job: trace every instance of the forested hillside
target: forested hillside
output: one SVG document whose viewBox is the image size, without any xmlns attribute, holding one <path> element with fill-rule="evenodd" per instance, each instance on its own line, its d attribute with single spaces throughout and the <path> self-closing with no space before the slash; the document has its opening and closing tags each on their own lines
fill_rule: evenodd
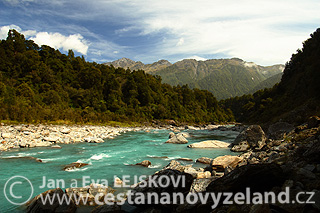
<svg viewBox="0 0 320 213">
<path fill-rule="evenodd" d="M 212 59 L 204 61 L 198 61 L 194 59 L 185 59 L 172 64 L 165 60 L 161 60 L 151 64 L 144 64 L 141 62 L 136 62 L 127 58 L 123 58 L 115 61 L 106 63 L 108 65 L 112 65 L 116 67 L 129 68 L 132 70 L 144 69 L 148 74 L 158 75 L 162 77 L 162 81 L 173 86 L 187 84 L 191 88 L 205 89 L 213 93 L 218 100 L 248 94 L 267 87 L 273 87 L 282 78 L 272 77 L 283 72 L 284 67 L 283 65 L 261 66 L 251 62 L 246 62 L 238 58 L 226 59 Z M 268 79 L 265 83 L 264 81 Z"/>
<path fill-rule="evenodd" d="M 260 90 L 252 95 L 247 95 L 240 97 L 233 98 L 221 101 L 221 105 L 232 110 L 237 120 L 244 122 L 254 122 L 265 123 L 278 121 L 280 120 L 292 123 L 301 124 L 311 115 L 320 115 L 320 27 L 312 34 L 310 38 L 303 43 L 303 48 L 292 55 L 291 60 L 287 63 L 280 83 L 275 86 L 271 89 Z"/>
<path fill-rule="evenodd" d="M 23 35 L 14 30 L 10 30 L 7 39 L 0 42 L 0 119 L 24 122 L 38 122 L 62 120 L 81 123 L 90 122 L 104 123 L 111 120 L 120 121 L 134 121 L 141 122 L 156 119 L 172 119 L 183 122 L 219 122 L 233 120 L 232 113 L 220 108 L 216 99 L 210 92 L 197 89 L 192 90 L 185 86 L 174 87 L 161 83 L 161 77 L 147 74 L 143 71 L 133 71 L 126 69 L 94 63 L 86 62 L 83 57 L 75 57 L 71 49 L 67 56 L 52 48 L 44 45 L 40 47 L 31 40 L 25 40 Z"/>
</svg>

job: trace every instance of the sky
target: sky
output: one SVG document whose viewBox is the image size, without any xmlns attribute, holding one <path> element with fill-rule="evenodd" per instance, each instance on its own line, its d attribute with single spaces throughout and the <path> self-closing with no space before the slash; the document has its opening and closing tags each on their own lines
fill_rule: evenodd
<svg viewBox="0 0 320 213">
<path fill-rule="evenodd" d="M 45 44 L 57 49 L 64 53 L 71 49 L 79 56 L 83 55 L 87 60 L 102 63 L 112 61 L 124 57 L 145 63 L 150 63 L 165 59 L 173 63 L 180 60 L 190 58 L 201 60 L 220 58 L 231 58 L 235 57 L 262 65 L 283 64 L 290 60 L 291 55 L 301 48 L 303 41 L 309 38 L 311 33 L 320 27 L 320 0 L 314 0 L 174 0 L 35 0 L 0 0 L 0 39 L 6 39 L 9 29 L 15 29 L 24 34 L 27 39 L 33 40 L 39 45 Z"/>
</svg>

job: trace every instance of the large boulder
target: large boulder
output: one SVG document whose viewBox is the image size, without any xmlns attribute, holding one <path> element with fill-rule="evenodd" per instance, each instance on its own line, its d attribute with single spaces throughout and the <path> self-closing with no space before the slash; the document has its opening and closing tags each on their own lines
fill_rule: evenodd
<svg viewBox="0 0 320 213">
<path fill-rule="evenodd" d="M 206 190 L 208 192 L 245 192 L 246 188 L 250 187 L 251 192 L 261 192 L 270 191 L 273 187 L 278 186 L 282 186 L 286 178 L 284 173 L 279 165 L 271 163 L 267 164 L 249 164 L 244 166 L 238 167 L 226 175 L 220 178 L 209 184 Z"/>
<path fill-rule="evenodd" d="M 271 191 L 273 187 L 281 187 L 286 179 L 287 178 L 285 174 L 279 165 L 271 163 L 272 164 L 251 164 L 239 167 L 238 167 L 229 173 L 220 178 L 216 179 L 209 184 L 204 192 L 207 193 L 220 193 L 227 192 L 235 194 L 239 192 L 246 194 L 247 187 L 249 188 L 251 193 L 258 192 L 262 193 Z M 201 204 L 199 200 L 198 203 L 192 205 L 188 204 L 184 205 L 180 205 L 177 209 L 178 212 L 212 212 L 212 205 L 218 205 L 223 203 L 216 203 L 210 198 L 206 204 Z M 233 200 L 232 196 L 229 200 Z M 223 202 L 223 199 L 219 201 Z"/>
<path fill-rule="evenodd" d="M 182 134 L 178 134 L 172 137 L 167 141 L 165 142 L 168 143 L 180 144 L 184 144 L 188 143 L 188 141 Z"/>
<path fill-rule="evenodd" d="M 206 178 L 196 179 L 194 180 L 192 185 L 190 189 L 190 192 L 193 193 L 204 192 L 209 184 L 217 178 L 211 177 L 210 178 Z"/>
<path fill-rule="evenodd" d="M 248 149 L 259 150 L 265 145 L 266 137 L 265 133 L 259 125 L 251 125 L 239 134 L 232 144 L 232 146 L 231 151 L 240 152 L 247 151 Z"/>
<path fill-rule="evenodd" d="M 64 197 L 62 196 L 68 197 L 68 195 L 63 192 L 61 188 L 57 188 L 55 189 L 51 189 L 35 197 L 30 201 L 26 204 L 27 208 L 26 212 L 31 213 L 43 212 L 54 213 L 62 212 L 67 213 L 72 213 L 76 212 L 76 206 L 72 200 L 70 198 L 70 202 L 69 204 L 64 200 L 61 204 L 60 199 Z M 48 198 L 46 203 L 43 203 L 42 200 L 45 200 L 46 196 Z M 51 206 L 49 200 L 53 201 Z"/>
<path fill-rule="evenodd" d="M 68 188 L 65 190 L 68 195 L 74 202 L 79 201 L 79 205 L 88 205 L 93 206 L 99 204 L 95 202 L 96 196 L 100 202 L 103 201 L 106 195 L 111 194 L 115 192 L 115 190 L 110 187 L 100 184 L 93 184 L 93 183 L 88 186 L 73 188 Z"/>
<path fill-rule="evenodd" d="M 187 168 L 190 166 L 185 166 L 181 165 L 178 161 L 172 160 L 168 165 L 163 168 L 163 170 L 169 169 L 173 170 L 177 170 L 181 172 L 182 172 Z"/>
<path fill-rule="evenodd" d="M 142 207 L 147 208 L 151 206 L 163 209 L 165 213 L 166 212 L 172 212 L 176 205 L 171 203 L 174 203 L 174 199 L 173 193 L 182 193 L 185 197 L 189 192 L 190 188 L 193 182 L 194 178 L 191 174 L 172 169 L 163 169 L 145 180 L 146 181 L 139 184 L 133 189 L 132 194 L 128 196 L 127 201 L 130 201 L 130 204 Z M 155 200 L 148 198 L 150 193 L 157 194 L 159 198 L 164 194 L 171 194 L 170 199 L 167 204 L 156 203 Z M 145 195 L 142 198 L 141 193 Z M 144 197 L 145 200 L 141 202 Z M 140 203 L 135 203 L 137 201 Z"/>
<path fill-rule="evenodd" d="M 232 169 L 236 168 L 239 163 L 243 160 L 242 158 L 237 156 L 226 155 L 224 156 L 220 156 L 212 160 L 211 165 L 214 169 L 215 170 L 219 170 L 223 171 L 228 167 L 230 167 Z"/>
<path fill-rule="evenodd" d="M 283 139 L 284 136 L 293 130 L 294 130 L 294 126 L 291 124 L 284 122 L 277 122 L 277 123 L 270 125 L 268 129 L 268 138 L 276 140 L 280 140 Z"/>
<path fill-rule="evenodd" d="M 196 143 L 193 143 L 187 146 L 189 148 L 228 148 L 230 145 L 231 144 L 226 142 L 215 140 L 207 140 L 205 141 L 200 142 Z"/>
<path fill-rule="evenodd" d="M 105 205 L 99 206 L 92 210 L 91 213 L 104 213 L 108 212 L 117 213 L 124 213 L 125 211 L 120 208 L 123 206 L 120 206 L 115 203 L 116 204 L 110 205 Z"/>
</svg>

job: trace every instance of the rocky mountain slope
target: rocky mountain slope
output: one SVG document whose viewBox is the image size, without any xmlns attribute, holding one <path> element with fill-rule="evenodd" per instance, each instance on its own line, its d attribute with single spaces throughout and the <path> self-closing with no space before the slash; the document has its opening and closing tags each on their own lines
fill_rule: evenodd
<svg viewBox="0 0 320 213">
<path fill-rule="evenodd" d="M 143 70 L 148 73 L 151 73 L 165 68 L 172 65 L 169 61 L 165 60 L 160 60 L 151 64 L 144 64 L 140 61 L 137 62 L 127 58 L 122 58 L 115 61 L 105 63 L 105 65 L 111 65 L 117 68 L 121 67 L 127 69 L 125 68 L 129 68 L 131 70 Z"/>
<path fill-rule="evenodd" d="M 136 62 L 126 58 L 123 58 L 116 61 L 105 63 L 108 65 L 112 65 L 116 67 L 130 68 L 132 70 L 142 69 L 151 74 L 161 76 L 164 83 L 167 83 L 171 85 L 182 85 L 187 84 L 192 88 L 204 89 L 211 92 L 219 99 L 223 99 L 231 97 L 240 96 L 248 93 L 255 89 L 255 87 L 260 88 L 259 84 L 270 77 L 268 84 L 272 86 L 280 81 L 280 78 L 270 78 L 277 74 L 282 73 L 284 66 L 282 65 L 276 65 L 264 67 L 251 62 L 246 62 L 240 59 L 235 58 L 229 59 L 214 59 L 203 61 L 199 61 L 192 59 L 185 59 L 172 64 L 165 60 L 161 60 L 152 64 L 144 64 L 141 62 Z"/>
</svg>

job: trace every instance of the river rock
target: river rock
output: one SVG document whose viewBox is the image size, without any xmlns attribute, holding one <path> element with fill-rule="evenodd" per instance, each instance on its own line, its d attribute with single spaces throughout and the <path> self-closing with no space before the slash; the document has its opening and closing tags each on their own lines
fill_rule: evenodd
<svg viewBox="0 0 320 213">
<path fill-rule="evenodd" d="M 59 139 L 59 137 L 45 137 L 42 139 L 49 142 L 53 142 L 56 143 Z"/>
<path fill-rule="evenodd" d="M 1 137 L 4 139 L 13 138 L 13 134 L 9 133 L 1 133 Z"/>
<path fill-rule="evenodd" d="M 103 139 L 94 137 L 88 137 L 84 138 L 84 141 L 90 143 L 102 143 L 105 141 Z"/>
<path fill-rule="evenodd" d="M 208 178 L 212 177 L 211 176 L 211 172 L 207 171 L 203 172 L 198 172 L 197 175 L 197 179 Z"/>
<path fill-rule="evenodd" d="M 252 165 L 249 165 L 238 167 L 229 173 L 221 177 L 216 179 L 209 184 L 204 192 L 205 193 L 217 193 L 217 192 L 221 193 L 226 192 L 233 193 L 233 195 L 238 192 L 246 193 L 246 188 L 249 187 L 251 193 L 256 192 L 262 193 L 266 191 L 270 191 L 274 187 L 281 187 L 284 182 L 286 178 L 280 166 L 275 164 L 256 164 Z M 177 209 L 178 212 L 212 212 L 212 204 L 217 204 L 210 198 L 207 203 L 202 205 L 200 201 L 194 204 L 188 204 L 180 205 Z M 230 199 L 233 200 L 232 196 Z"/>
<path fill-rule="evenodd" d="M 272 163 L 267 164 L 251 164 L 239 167 L 238 167 L 229 173 L 211 183 L 207 188 L 206 192 L 245 192 L 246 187 L 250 187 L 251 192 L 262 192 L 271 190 L 274 186 L 282 186 L 282 185 L 286 179 L 286 177 L 279 165 Z"/>
<path fill-rule="evenodd" d="M 179 134 L 178 134 L 174 136 L 167 141 L 165 142 L 168 143 L 180 144 L 184 144 L 188 143 L 188 141 L 183 135 Z"/>
<path fill-rule="evenodd" d="M 169 139 L 175 137 L 175 133 L 174 132 L 170 132 L 169 135 Z"/>
<path fill-rule="evenodd" d="M 190 188 L 190 193 L 195 193 L 204 192 L 209 184 L 217 178 L 211 177 L 210 178 L 206 178 L 196 179 L 195 178 Z"/>
<path fill-rule="evenodd" d="M 177 135 L 181 135 L 185 138 L 190 138 L 191 137 L 189 133 L 187 132 L 180 132 L 182 133 L 178 133 Z"/>
<path fill-rule="evenodd" d="M 192 130 L 198 130 L 200 129 L 193 126 L 187 126 L 189 125 L 185 126 L 185 129 Z"/>
<path fill-rule="evenodd" d="M 123 182 L 119 177 L 115 177 L 114 180 L 114 187 L 121 187 L 123 183 Z"/>
<path fill-rule="evenodd" d="M 63 201 L 62 204 L 58 198 L 58 195 L 61 199 L 63 195 L 69 197 L 59 188 L 55 188 L 57 189 L 51 189 L 34 197 L 33 199 L 26 204 L 27 208 L 26 212 L 30 213 L 41 212 L 53 212 L 51 213 L 57 212 L 72 213 L 76 212 L 76 206 L 72 200 L 71 199 L 69 204 L 67 204 L 66 201 Z M 53 202 L 52 206 L 51 204 L 50 206 L 49 200 L 46 204 L 43 204 L 41 197 L 41 195 L 44 199 L 47 195 Z"/>
<path fill-rule="evenodd" d="M 255 150 L 259 150 L 265 145 L 266 137 L 265 133 L 259 125 L 251 125 L 239 134 L 232 144 L 231 152 L 232 151 L 239 152 L 246 151 L 250 148 L 254 149 Z"/>
<path fill-rule="evenodd" d="M 71 131 L 71 129 L 64 127 L 66 128 L 64 128 L 61 130 L 59 131 L 64 134 L 69 134 Z"/>
<path fill-rule="evenodd" d="M 132 202 L 136 200 L 137 196 L 142 199 L 143 197 L 135 194 L 138 192 L 144 194 L 145 201 L 134 204 L 133 205 L 146 207 L 150 205 L 155 206 L 161 207 L 162 204 L 167 210 L 166 212 L 172 212 L 173 208 L 176 206 L 172 204 L 174 197 L 170 196 L 169 204 L 164 204 L 156 203 L 152 200 L 147 198 L 149 193 L 154 193 L 158 194 L 159 198 L 161 197 L 163 193 L 170 194 L 177 193 L 181 193 L 185 195 L 188 193 L 191 186 L 193 182 L 193 176 L 187 173 L 176 170 L 170 169 L 164 169 L 151 176 L 152 184 L 150 184 L 150 178 L 145 179 L 146 183 L 138 184 L 133 190 L 133 194 L 131 197 Z"/>
<path fill-rule="evenodd" d="M 194 168 L 192 167 L 188 167 L 186 168 L 182 171 L 191 175 L 195 178 L 197 178 L 199 172 Z"/>
<path fill-rule="evenodd" d="M 291 124 L 284 122 L 277 122 L 277 123 L 270 125 L 268 129 L 268 138 L 275 140 L 279 140 L 283 139 L 284 136 L 293 130 L 294 130 L 294 126 Z"/>
<path fill-rule="evenodd" d="M 145 160 L 141 162 L 136 164 L 136 165 L 140 165 L 145 167 L 149 167 L 151 164 L 151 162 L 147 160 Z"/>
<path fill-rule="evenodd" d="M 116 213 L 124 213 L 125 211 L 121 210 L 122 206 L 120 206 L 115 203 L 112 205 L 105 205 L 99 206 L 92 210 L 91 213 L 105 213 L 109 212 Z"/>
<path fill-rule="evenodd" d="M 231 151 L 236 152 L 243 152 L 247 151 L 250 147 L 251 146 L 247 143 L 249 142 L 243 141 L 245 142 L 240 142 L 239 144 L 235 145 L 232 146 Z"/>
<path fill-rule="evenodd" d="M 213 159 L 206 157 L 202 157 L 200 158 L 199 158 L 195 161 L 197 162 L 205 164 L 210 164 L 213 160 Z"/>
<path fill-rule="evenodd" d="M 317 116 L 313 116 L 309 118 L 307 122 L 308 129 L 309 128 L 314 128 L 319 126 L 320 124 L 320 118 Z"/>
<path fill-rule="evenodd" d="M 193 143 L 187 146 L 189 148 L 228 148 L 230 145 L 230 143 L 222 142 L 224 141 L 212 140 L 209 140 L 200 142 L 196 143 Z"/>
<path fill-rule="evenodd" d="M 66 171 L 74 170 L 74 169 L 83 167 L 88 165 L 90 164 L 83 163 L 75 162 L 70 164 L 69 164 L 64 167 L 63 170 Z"/>
<path fill-rule="evenodd" d="M 184 172 L 185 169 L 191 166 L 184 166 L 182 165 L 178 162 L 174 160 L 172 160 L 168 165 L 163 168 L 163 170 L 169 169 L 173 170 L 177 170 L 183 172 Z"/>
<path fill-rule="evenodd" d="M 71 197 L 73 201 L 79 200 L 81 201 L 87 201 L 85 203 L 81 202 L 80 203 L 80 205 L 88 205 L 92 206 L 93 205 L 97 205 L 95 201 L 95 197 L 98 196 L 99 196 L 99 201 L 103 200 L 106 194 L 107 195 L 109 193 L 114 193 L 115 190 L 110 187 L 100 184 L 92 183 L 88 186 L 81 187 L 75 188 L 68 188 L 67 187 L 66 192 L 70 198 Z M 81 200 L 80 197 L 83 197 L 83 199 Z"/>
<path fill-rule="evenodd" d="M 188 158 L 179 158 L 176 160 L 183 161 L 194 161 L 192 159 Z"/>
<path fill-rule="evenodd" d="M 226 155 L 224 156 L 220 156 L 216 158 L 210 163 L 213 168 L 217 168 L 214 170 L 221 171 L 225 171 L 226 168 L 230 168 L 232 169 L 236 168 L 237 165 L 243 160 L 242 158 L 237 156 Z"/>
</svg>

